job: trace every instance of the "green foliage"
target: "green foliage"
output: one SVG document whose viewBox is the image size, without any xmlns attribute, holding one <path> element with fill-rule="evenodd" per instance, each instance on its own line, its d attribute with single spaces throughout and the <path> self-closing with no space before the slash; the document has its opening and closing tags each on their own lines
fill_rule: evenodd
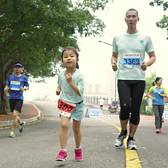
<svg viewBox="0 0 168 168">
<path fill-rule="evenodd" d="M 66 46 L 70 45 L 75 47 L 79 50 L 77 43 L 76 36 L 79 32 L 81 36 L 100 35 L 105 27 L 104 23 L 93 14 L 96 10 L 103 9 L 108 1 L 102 0 L 85 0 L 80 3 L 80 1 L 73 4 L 71 1 L 65 0 L 60 1 L 56 0 L 42 0 L 17 0 L 13 1 L 9 0 L 6 1 L 1 1 L 0 4 L 0 29 L 1 33 L 0 42 L 0 49 L 1 53 L 0 57 L 3 61 L 1 63 L 6 65 L 5 69 L 10 73 L 11 73 L 14 62 L 19 61 L 23 62 L 24 68 L 24 73 L 28 76 L 39 77 L 37 76 L 46 77 L 53 76 L 59 72 L 55 69 L 57 64 L 60 60 L 60 49 Z"/>
<path fill-rule="evenodd" d="M 4 100 L 3 89 L 7 78 L 13 71 L 13 66 L 16 61 L 20 61 L 23 65 L 24 69 L 23 72 L 26 76 L 36 78 L 40 76 L 41 78 L 50 77 L 54 76 L 59 73 L 59 67 L 61 59 L 60 52 L 64 47 L 69 46 L 73 46 L 79 50 L 77 42 L 77 35 L 80 34 L 80 36 L 92 36 L 101 35 L 105 26 L 104 22 L 96 17 L 94 14 L 95 11 L 100 9 L 103 10 L 108 2 L 108 0 L 78 0 L 74 3 L 70 0 L 13 0 L 15 1 L 7 0 L 1 0 L 0 3 L 0 65 L 0 88 L 1 100 Z M 0 112 L 5 113 L 4 106 L 2 106 Z"/>
<path fill-rule="evenodd" d="M 147 99 L 143 99 L 141 104 L 140 111 L 145 111 L 146 109 L 147 103 Z"/>
<path fill-rule="evenodd" d="M 147 110 L 146 112 L 146 107 L 148 104 L 147 103 L 147 99 L 143 99 L 141 104 L 140 111 L 141 114 L 149 115 L 153 115 L 153 111 L 152 113 L 149 111 Z"/>
<path fill-rule="evenodd" d="M 163 11 L 166 11 L 168 8 L 168 1 L 162 0 L 152 0 L 149 4 L 149 5 L 154 6 L 156 4 L 158 6 L 162 6 L 163 7 Z M 164 15 L 162 19 L 158 22 L 156 22 L 156 26 L 162 28 L 166 28 L 167 30 L 167 36 L 168 34 L 168 16 Z M 168 36 L 167 39 L 168 41 Z"/>
<path fill-rule="evenodd" d="M 144 94 L 144 98 L 146 98 L 150 88 L 152 87 L 152 83 L 155 81 L 156 77 L 156 73 L 151 73 L 151 76 L 146 78 L 146 81 Z"/>
<path fill-rule="evenodd" d="M 145 86 L 144 97 L 143 97 L 140 109 L 140 113 L 143 114 L 149 115 L 153 115 L 154 114 L 148 111 L 146 111 L 146 106 L 148 105 L 147 102 L 147 95 L 149 91 L 149 90 L 152 86 L 152 85 L 156 78 L 156 73 L 151 73 L 151 76 L 146 78 L 146 82 Z"/>
</svg>

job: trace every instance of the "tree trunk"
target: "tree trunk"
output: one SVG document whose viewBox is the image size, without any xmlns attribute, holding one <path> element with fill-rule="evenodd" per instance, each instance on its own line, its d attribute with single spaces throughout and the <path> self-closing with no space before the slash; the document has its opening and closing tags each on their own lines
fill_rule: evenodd
<svg viewBox="0 0 168 168">
<path fill-rule="evenodd" d="M 6 93 L 4 92 L 5 82 L 6 78 L 5 69 L 2 63 L 1 65 L 1 69 L 0 69 L 2 77 L 1 75 L 1 82 L 0 80 L 1 86 L 0 90 L 1 88 L 0 93 L 1 99 L 1 103 L 0 106 L 1 104 L 0 110 L 0 114 L 7 114 L 6 107 Z"/>
<path fill-rule="evenodd" d="M 2 92 L 1 90 L 1 102 L 0 114 L 7 114 L 6 107 L 6 97 L 5 99 L 6 95 L 4 94 L 7 94 L 3 92 L 5 91 Z M 0 89 L 2 90 L 4 89 Z"/>
</svg>

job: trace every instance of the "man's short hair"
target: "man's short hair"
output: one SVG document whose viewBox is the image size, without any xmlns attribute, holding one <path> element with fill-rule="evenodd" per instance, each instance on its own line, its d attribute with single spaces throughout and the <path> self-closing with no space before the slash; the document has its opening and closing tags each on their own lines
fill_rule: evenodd
<svg viewBox="0 0 168 168">
<path fill-rule="evenodd" d="M 127 17 L 127 12 L 130 11 L 136 11 L 137 15 L 138 18 L 138 11 L 136 9 L 132 8 L 131 8 L 127 10 L 126 15 Z"/>
</svg>

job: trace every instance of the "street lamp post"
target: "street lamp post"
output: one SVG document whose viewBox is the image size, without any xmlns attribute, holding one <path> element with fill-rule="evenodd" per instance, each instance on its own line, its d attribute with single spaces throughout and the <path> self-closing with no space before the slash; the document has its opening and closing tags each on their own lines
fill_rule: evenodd
<svg viewBox="0 0 168 168">
<path fill-rule="evenodd" d="M 115 104 L 116 102 L 116 70 L 115 72 Z M 108 45 L 113 46 L 112 44 L 106 42 L 100 41 L 97 42 L 103 43 Z"/>
</svg>

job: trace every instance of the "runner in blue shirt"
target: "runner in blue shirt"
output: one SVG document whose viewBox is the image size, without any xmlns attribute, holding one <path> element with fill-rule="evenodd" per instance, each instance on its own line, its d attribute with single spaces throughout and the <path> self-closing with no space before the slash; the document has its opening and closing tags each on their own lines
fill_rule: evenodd
<svg viewBox="0 0 168 168">
<path fill-rule="evenodd" d="M 155 116 L 155 121 L 156 133 L 160 133 L 162 132 L 161 127 L 162 129 L 162 117 L 164 109 L 164 97 L 167 97 L 167 90 L 165 88 L 161 86 L 162 82 L 162 78 L 161 77 L 157 77 L 155 81 L 154 83 L 153 81 L 153 86 L 149 89 L 148 96 L 150 98 L 153 100 L 153 103 L 152 103 Z M 154 95 L 152 96 L 151 97 L 151 92 Z"/>
<path fill-rule="evenodd" d="M 22 65 L 20 62 L 16 62 L 14 66 L 14 74 L 10 75 L 7 80 L 6 83 L 6 87 L 4 88 L 4 92 L 8 92 L 6 91 L 10 90 L 9 102 L 11 111 L 13 116 L 12 130 L 10 133 L 9 137 L 15 137 L 15 132 L 14 132 L 17 125 L 18 122 L 19 124 L 19 132 L 22 133 L 24 128 L 25 122 L 21 122 L 20 118 L 19 118 L 18 114 L 21 113 L 21 109 L 23 104 L 23 91 L 25 91 L 29 89 L 29 85 L 27 77 L 22 74 L 21 73 L 22 69 Z"/>
</svg>

